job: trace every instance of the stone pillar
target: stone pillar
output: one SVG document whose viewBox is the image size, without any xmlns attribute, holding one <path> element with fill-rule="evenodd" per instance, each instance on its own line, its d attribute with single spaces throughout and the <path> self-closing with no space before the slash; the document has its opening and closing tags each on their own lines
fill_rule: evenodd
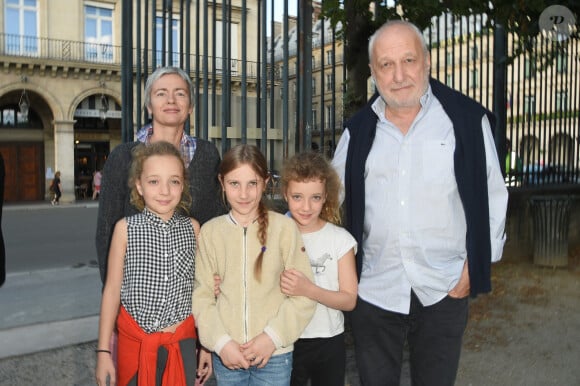
<svg viewBox="0 0 580 386">
<path fill-rule="evenodd" d="M 70 203 L 75 201 L 75 178 L 74 171 L 75 167 L 74 162 L 74 125 L 75 121 L 60 120 L 54 122 L 55 170 L 61 172 L 61 178 L 62 192 L 61 203 Z"/>
</svg>

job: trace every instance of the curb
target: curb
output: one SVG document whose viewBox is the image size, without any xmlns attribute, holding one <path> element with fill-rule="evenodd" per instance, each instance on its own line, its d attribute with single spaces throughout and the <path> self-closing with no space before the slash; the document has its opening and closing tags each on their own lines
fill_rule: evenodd
<svg viewBox="0 0 580 386">
<path fill-rule="evenodd" d="M 97 339 L 98 323 L 99 315 L 62 321 L 37 324 L 0 330 L 0 359 L 39 352 L 71 345 L 93 341 Z"/>
<path fill-rule="evenodd" d="M 31 210 L 47 209 L 52 209 L 77 208 L 81 207 L 88 208 L 98 207 L 98 201 L 84 201 L 68 202 L 64 202 L 59 205 L 51 205 L 50 201 L 34 201 L 36 202 L 24 203 L 4 203 L 3 207 L 3 211 Z"/>
</svg>

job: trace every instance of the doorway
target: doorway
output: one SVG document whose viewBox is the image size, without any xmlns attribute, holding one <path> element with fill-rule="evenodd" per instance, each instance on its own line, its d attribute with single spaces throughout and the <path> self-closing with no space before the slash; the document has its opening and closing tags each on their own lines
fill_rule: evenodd
<svg viewBox="0 0 580 386">
<path fill-rule="evenodd" d="M 92 197 L 93 189 L 92 183 L 94 172 L 102 169 L 109 153 L 109 142 L 83 142 L 77 141 L 75 144 L 75 195 L 77 200 L 89 199 Z"/>
</svg>

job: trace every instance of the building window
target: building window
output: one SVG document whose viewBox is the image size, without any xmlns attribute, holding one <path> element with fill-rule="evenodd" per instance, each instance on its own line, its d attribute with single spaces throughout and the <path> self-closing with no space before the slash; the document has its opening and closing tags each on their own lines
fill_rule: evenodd
<svg viewBox="0 0 580 386">
<path fill-rule="evenodd" d="M 470 56 L 472 60 L 474 60 L 478 59 L 478 47 L 476 43 L 475 45 L 471 47 L 471 54 Z"/>
<path fill-rule="evenodd" d="M 112 62 L 113 58 L 112 42 L 113 40 L 113 9 L 108 7 L 99 7 L 91 5 L 85 5 L 85 40 L 86 44 L 85 49 L 85 59 L 89 61 L 98 62 Z"/>
<path fill-rule="evenodd" d="M 235 76 L 238 72 L 238 61 L 239 57 L 238 52 L 238 42 L 237 38 L 226 39 L 231 45 L 226 52 L 227 47 L 223 47 L 222 43 L 223 41 L 223 23 L 219 20 L 216 25 L 216 67 L 218 71 L 222 70 L 223 65 L 222 61 L 223 57 L 230 57 L 229 70 Z M 230 23 L 229 26 L 230 37 L 238 37 L 238 25 L 234 23 Z"/>
<path fill-rule="evenodd" d="M 313 96 L 316 95 L 316 77 L 313 76 L 312 81 L 312 94 Z"/>
<path fill-rule="evenodd" d="M 526 95 L 524 98 L 524 113 L 528 116 L 534 115 L 535 113 L 535 96 L 533 95 Z"/>
<path fill-rule="evenodd" d="M 315 56 L 312 56 L 311 58 L 312 62 L 311 64 L 312 68 L 316 68 L 316 60 Z"/>
<path fill-rule="evenodd" d="M 556 64 L 557 72 L 559 73 L 563 73 L 567 71 L 567 65 L 566 56 L 563 54 L 558 54 L 556 58 Z"/>
<path fill-rule="evenodd" d="M 13 106 L 8 105 L 0 108 L 0 128 L 42 129 L 42 124 L 39 118 L 32 109 L 29 112 L 27 117 L 21 115 L 18 106 Z"/>
<path fill-rule="evenodd" d="M 525 79 L 528 79 L 532 77 L 535 73 L 535 71 L 536 71 L 534 62 L 532 62 L 529 58 L 525 58 L 524 65 L 524 75 Z"/>
<path fill-rule="evenodd" d="M 326 90 L 328 91 L 332 91 L 333 87 L 333 79 L 332 74 L 326 74 Z"/>
<path fill-rule="evenodd" d="M 327 59 L 327 63 L 330 64 L 332 63 L 333 52 L 334 51 L 330 50 L 326 52 Z"/>
<path fill-rule="evenodd" d="M 567 91 L 560 91 L 556 93 L 556 110 L 559 111 L 565 111 L 567 108 Z"/>
<path fill-rule="evenodd" d="M 7 53 L 21 55 L 38 55 L 38 4 L 37 0 L 5 0 L 4 10 L 5 46 Z"/>
<path fill-rule="evenodd" d="M 312 129 L 315 130 L 319 130 L 320 128 L 320 126 L 318 124 L 317 110 L 316 109 L 312 109 L 312 120 L 313 124 Z"/>
<path fill-rule="evenodd" d="M 477 88 L 478 86 L 479 77 L 478 70 L 476 69 L 470 71 L 471 77 L 471 81 L 470 88 Z"/>
<path fill-rule="evenodd" d="M 172 18 L 171 23 L 171 27 L 166 26 L 166 33 L 171 33 L 171 47 L 169 47 L 169 35 L 166 35 L 166 41 L 163 45 L 163 24 L 164 20 L 163 17 L 157 16 L 156 19 L 156 63 L 158 66 L 163 64 L 179 66 L 180 62 L 179 41 L 179 20 L 175 18 Z M 165 54 L 163 49 L 165 45 Z"/>
<path fill-rule="evenodd" d="M 332 106 L 328 105 L 326 106 L 325 107 L 325 117 L 326 115 L 325 122 L 325 129 L 329 129 L 332 122 Z"/>
<path fill-rule="evenodd" d="M 452 66 L 453 64 L 453 54 L 451 51 L 446 53 L 446 63 L 448 66 Z"/>
<path fill-rule="evenodd" d="M 446 85 L 451 86 L 453 85 L 453 74 L 447 74 L 446 77 Z"/>
</svg>

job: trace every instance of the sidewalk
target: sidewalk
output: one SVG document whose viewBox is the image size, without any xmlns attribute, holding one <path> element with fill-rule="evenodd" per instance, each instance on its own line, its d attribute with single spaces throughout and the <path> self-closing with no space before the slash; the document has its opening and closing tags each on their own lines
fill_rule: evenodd
<svg viewBox="0 0 580 386">
<path fill-rule="evenodd" d="M 0 317 L 0 386 L 47 385 L 94 385 L 94 369 L 96 364 L 94 352 L 98 331 L 98 312 L 100 304 L 100 292 L 101 284 L 97 267 L 85 266 L 81 267 L 9 274 L 5 284 L 0 290 L 0 305 L 2 310 Z M 353 354 L 351 349 L 347 366 L 350 386 L 358 386 Z M 212 377 L 205 385 L 215 386 L 215 381 Z"/>
<path fill-rule="evenodd" d="M 57 209 L 75 207 L 98 207 L 98 200 L 90 200 L 79 200 L 72 202 L 62 202 L 58 205 L 51 205 L 50 201 L 37 201 L 22 203 L 8 203 L 3 205 L 3 211 L 20 210 L 26 210 L 49 209 L 53 208 Z"/>
<path fill-rule="evenodd" d="M 98 328 L 98 312 L 100 304 L 100 292 L 101 284 L 97 267 L 84 266 L 77 268 L 66 268 L 51 270 L 8 274 L 4 285 L 0 290 L 0 303 L 2 311 L 0 317 L 0 358 L 22 355 L 69 345 L 96 340 Z"/>
<path fill-rule="evenodd" d="M 580 385 L 580 367 L 576 365 L 580 354 L 580 251 L 577 251 L 568 269 L 539 268 L 527 261 L 515 262 L 504 262 L 494 265 L 492 277 L 494 292 L 471 301 L 469 322 L 465 336 L 456 385 L 476 386 L 515 385 L 537 386 L 552 385 L 561 386 Z M 9 275 L 5 286 L 0 289 L 0 386 L 53 385 L 94 385 L 95 350 L 97 333 L 97 316 L 100 300 L 100 283 L 97 267 L 83 267 Z M 351 337 L 347 334 L 347 386 L 359 386 Z M 410 386 L 409 372 L 406 358 L 400 385 Z M 215 386 L 213 379 L 205 385 Z"/>
</svg>

